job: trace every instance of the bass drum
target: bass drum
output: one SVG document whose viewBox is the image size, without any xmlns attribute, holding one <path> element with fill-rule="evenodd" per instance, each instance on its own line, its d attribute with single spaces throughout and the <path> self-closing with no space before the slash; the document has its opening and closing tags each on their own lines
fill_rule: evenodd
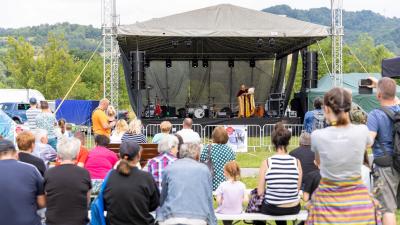
<svg viewBox="0 0 400 225">
<path fill-rule="evenodd" d="M 194 117 L 200 119 L 200 118 L 204 118 L 205 114 L 205 110 L 202 108 L 199 108 L 195 109 L 194 113 Z"/>
</svg>

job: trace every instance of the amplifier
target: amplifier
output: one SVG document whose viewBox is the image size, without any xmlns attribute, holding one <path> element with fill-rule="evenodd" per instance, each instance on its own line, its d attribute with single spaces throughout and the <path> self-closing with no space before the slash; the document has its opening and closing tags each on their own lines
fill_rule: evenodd
<svg viewBox="0 0 400 225">
<path fill-rule="evenodd" d="M 284 99 L 285 99 L 285 93 L 270 93 L 269 98 L 269 100 Z"/>
</svg>

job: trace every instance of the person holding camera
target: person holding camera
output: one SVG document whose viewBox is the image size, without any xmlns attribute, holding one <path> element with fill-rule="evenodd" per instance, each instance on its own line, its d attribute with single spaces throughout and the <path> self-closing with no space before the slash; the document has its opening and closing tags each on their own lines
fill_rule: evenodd
<svg viewBox="0 0 400 225">
<path fill-rule="evenodd" d="M 382 206 L 383 220 L 383 225 L 392 225 L 396 224 L 396 209 L 397 211 L 396 196 L 397 191 L 400 181 L 400 173 L 395 168 L 394 163 L 397 159 L 393 157 L 398 149 L 394 140 L 395 136 L 393 132 L 396 127 L 395 127 L 391 117 L 396 117 L 398 112 L 400 114 L 400 106 L 396 97 L 396 83 L 393 79 L 385 77 L 379 80 L 370 77 L 371 83 L 370 88 L 377 88 L 376 96 L 380 104 L 380 108 L 374 110 L 369 113 L 367 123 L 371 138 L 375 142 L 372 146 L 374 161 L 373 173 L 374 175 L 374 184 L 375 196 L 379 201 Z"/>
</svg>

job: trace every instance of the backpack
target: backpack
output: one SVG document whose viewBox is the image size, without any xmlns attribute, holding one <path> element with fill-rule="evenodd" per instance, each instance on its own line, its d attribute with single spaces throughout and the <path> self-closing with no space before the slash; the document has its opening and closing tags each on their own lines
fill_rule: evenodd
<svg viewBox="0 0 400 225">
<path fill-rule="evenodd" d="M 319 129 L 325 128 L 325 120 L 324 113 L 322 111 L 318 110 L 314 110 L 314 115 L 312 125 L 312 131 Z"/>
<path fill-rule="evenodd" d="M 394 112 L 390 110 L 387 108 L 381 107 L 383 108 L 380 108 L 388 117 L 392 122 L 393 124 L 393 128 L 392 132 L 393 138 L 392 140 L 393 144 L 393 157 L 391 157 L 387 154 L 387 150 L 385 148 L 382 143 L 378 142 L 378 143 L 384 154 L 385 155 L 374 160 L 374 161 L 379 167 L 380 165 L 379 158 L 386 159 L 386 167 L 391 166 L 399 172 L 400 172 L 400 112 Z M 390 157 L 389 161 L 387 158 Z"/>
</svg>

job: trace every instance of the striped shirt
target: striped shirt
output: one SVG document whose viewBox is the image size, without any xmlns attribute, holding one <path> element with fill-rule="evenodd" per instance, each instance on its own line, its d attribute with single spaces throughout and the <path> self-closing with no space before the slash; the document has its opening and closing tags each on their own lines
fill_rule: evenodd
<svg viewBox="0 0 400 225">
<path fill-rule="evenodd" d="M 268 170 L 265 176 L 266 185 L 267 185 L 264 199 L 267 204 L 278 205 L 296 202 L 299 198 L 298 185 L 299 173 L 297 165 L 297 159 L 289 155 L 274 155 L 268 159 Z"/>
<path fill-rule="evenodd" d="M 139 144 L 143 143 L 147 143 L 146 137 L 142 134 L 134 134 L 126 132 L 125 135 L 124 133 L 121 139 L 121 142 L 129 141 L 127 140 L 133 141 Z"/>
<path fill-rule="evenodd" d="M 41 110 L 36 108 L 31 108 L 27 110 L 26 113 L 27 120 L 28 126 L 30 130 L 33 130 L 37 128 L 36 122 L 36 118 L 39 113 L 41 113 Z"/>
<path fill-rule="evenodd" d="M 162 186 L 162 175 L 167 166 L 173 163 L 173 162 L 178 159 L 174 156 L 168 153 L 163 153 L 158 156 L 149 160 L 148 165 L 148 171 L 153 177 L 157 185 L 160 192 L 161 194 Z"/>
</svg>

